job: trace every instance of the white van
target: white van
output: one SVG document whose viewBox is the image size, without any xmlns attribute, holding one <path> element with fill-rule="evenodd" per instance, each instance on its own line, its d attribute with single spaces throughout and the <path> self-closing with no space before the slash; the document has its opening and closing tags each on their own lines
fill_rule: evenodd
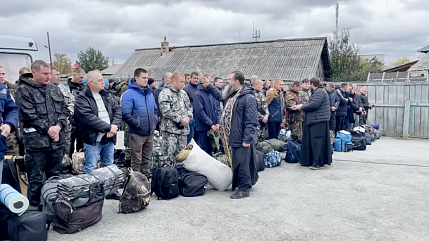
<svg viewBox="0 0 429 241">
<path fill-rule="evenodd" d="M 36 43 L 32 39 L 28 38 L 7 36 L 0 35 L 0 65 L 5 69 L 6 75 L 6 80 L 11 83 L 15 83 L 15 82 L 19 77 L 19 68 L 26 67 L 30 68 L 32 62 L 37 59 L 37 54 L 38 48 Z"/>
</svg>

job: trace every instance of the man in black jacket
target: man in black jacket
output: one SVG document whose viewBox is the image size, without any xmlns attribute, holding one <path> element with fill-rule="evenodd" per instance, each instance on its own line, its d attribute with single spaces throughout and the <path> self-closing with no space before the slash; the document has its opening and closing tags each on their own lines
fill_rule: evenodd
<svg viewBox="0 0 429 241">
<path fill-rule="evenodd" d="M 19 86 L 17 90 L 17 105 L 19 109 L 19 115 L 23 130 L 23 139 L 25 150 L 25 162 L 29 183 L 27 194 L 30 204 L 33 208 L 39 205 L 44 173 L 46 174 L 46 178 L 59 175 L 62 168 L 61 163 L 64 151 L 65 131 L 70 113 L 65 103 L 64 98 L 59 88 L 53 84 L 49 83 L 51 72 L 49 65 L 45 62 L 41 60 L 36 60 L 31 67 L 32 74 L 25 74 L 20 77 Z"/>
<path fill-rule="evenodd" d="M 341 83 L 341 88 L 336 90 L 337 91 L 337 95 L 339 98 L 340 103 L 338 108 L 336 111 L 336 124 L 335 133 L 337 133 L 341 130 L 343 130 L 343 128 L 346 118 L 348 111 L 348 105 L 350 101 L 349 98 L 348 88 L 348 84 L 346 83 Z"/>
<path fill-rule="evenodd" d="M 192 72 L 191 74 L 191 78 L 189 84 L 186 85 L 183 89 L 188 95 L 190 101 L 193 107 L 194 105 L 194 96 L 198 89 L 197 87 L 199 83 L 199 73 L 195 72 Z M 187 137 L 187 143 L 190 143 L 191 139 L 196 138 L 194 137 L 195 133 L 195 119 L 192 119 L 190 123 L 189 124 L 190 131 Z M 207 78 L 209 81 L 211 80 Z M 193 113 L 194 115 L 195 117 L 195 113 Z M 195 107 L 194 110 L 195 112 Z"/>
<path fill-rule="evenodd" d="M 238 186 L 238 190 L 230 196 L 233 199 L 239 199 L 249 197 L 249 192 L 253 185 L 255 185 L 258 179 L 258 174 L 255 165 L 257 137 L 258 114 L 257 107 L 257 101 L 253 93 L 253 89 L 244 85 L 245 77 L 240 71 L 235 71 L 230 74 L 229 80 L 229 84 L 222 93 L 213 86 L 205 79 L 203 86 L 219 101 L 223 101 L 224 105 L 223 114 L 221 118 L 220 133 L 223 142 L 223 146 L 228 157 L 228 161 L 232 164 L 233 174 L 232 189 L 235 190 Z"/>
<path fill-rule="evenodd" d="M 104 90 L 104 80 L 100 72 L 96 71 L 90 71 L 87 76 L 88 81 L 86 89 L 77 94 L 75 106 L 75 117 L 78 121 L 81 134 L 84 145 L 85 157 L 84 170 L 82 171 L 86 174 L 90 173 L 96 169 L 98 157 L 101 156 L 101 167 L 105 167 L 109 165 L 113 164 L 114 144 L 116 141 L 116 134 L 121 123 L 122 117 L 120 107 L 111 95 Z"/>
<path fill-rule="evenodd" d="M 367 122 L 368 111 L 374 107 L 374 104 L 370 104 L 368 100 L 368 88 L 366 87 L 362 87 L 360 91 L 361 93 L 361 98 L 363 109 L 363 113 L 360 117 L 360 125 L 364 125 L 368 123 Z"/>
<path fill-rule="evenodd" d="M 78 93 L 82 91 L 83 90 L 85 86 L 82 82 L 84 78 L 85 74 L 85 72 L 82 68 L 78 67 L 72 70 L 72 77 L 68 79 L 67 83 L 70 89 L 70 91 L 73 95 L 76 100 L 76 98 Z M 75 152 L 75 142 L 76 144 L 76 150 L 79 151 L 83 149 L 83 144 L 81 135 L 78 128 L 79 124 L 72 117 L 72 128 L 70 140 L 71 140 L 70 152 L 69 154 L 71 159 L 73 153 Z"/>
<path fill-rule="evenodd" d="M 336 91 L 335 90 L 335 85 L 332 83 L 328 83 L 326 87 L 326 90 L 328 94 L 330 100 L 331 112 L 331 117 L 329 125 L 329 129 L 332 131 L 335 131 L 336 117 L 336 111 L 338 108 L 340 103 L 339 98 Z"/>
</svg>

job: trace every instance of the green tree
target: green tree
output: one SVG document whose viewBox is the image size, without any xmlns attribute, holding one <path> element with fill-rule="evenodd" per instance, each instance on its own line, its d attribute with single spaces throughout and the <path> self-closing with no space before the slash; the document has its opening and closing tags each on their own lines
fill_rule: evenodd
<svg viewBox="0 0 429 241">
<path fill-rule="evenodd" d="M 380 72 L 383 68 L 383 64 L 374 58 L 368 61 L 362 60 L 359 55 L 360 48 L 356 45 L 350 41 L 350 29 L 346 28 L 339 32 L 335 31 L 333 36 L 329 38 L 330 61 L 331 71 L 331 75 L 330 80 L 338 82 L 343 81 L 351 81 L 356 82 L 361 81 L 365 81 L 369 72 Z"/>
<path fill-rule="evenodd" d="M 66 54 L 58 53 L 54 53 L 54 57 L 53 66 L 59 69 L 60 73 L 67 74 L 69 74 L 71 71 L 71 61 L 67 56 Z"/>
<path fill-rule="evenodd" d="M 107 68 L 108 66 L 108 57 L 105 57 L 100 50 L 90 47 L 84 52 L 82 51 L 81 50 L 78 54 L 78 61 L 80 64 L 81 68 L 87 72 L 97 69 L 101 71 Z"/>
<path fill-rule="evenodd" d="M 394 62 L 391 63 L 391 65 L 403 65 L 411 62 L 408 56 L 406 55 L 402 56 L 404 57 L 399 58 Z"/>
</svg>

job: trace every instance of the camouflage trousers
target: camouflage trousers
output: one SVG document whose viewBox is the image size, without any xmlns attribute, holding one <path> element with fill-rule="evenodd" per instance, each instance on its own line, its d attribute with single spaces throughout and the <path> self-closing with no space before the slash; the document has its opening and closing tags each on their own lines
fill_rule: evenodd
<svg viewBox="0 0 429 241">
<path fill-rule="evenodd" d="M 163 156 L 164 156 L 164 162 L 168 162 L 174 166 L 176 166 L 176 157 L 179 153 L 180 151 L 184 149 L 187 144 L 187 135 L 182 135 L 174 134 L 166 132 L 162 132 L 162 144 L 161 144 Z"/>
<path fill-rule="evenodd" d="M 17 135 L 17 133 L 15 132 L 11 133 L 10 133 L 6 139 L 7 144 L 7 148 L 6 155 L 11 155 L 18 156 L 19 154 L 19 143 Z"/>
<path fill-rule="evenodd" d="M 267 125 L 266 123 L 259 123 L 258 128 L 257 126 L 258 134 L 258 141 L 261 142 L 265 141 L 267 136 L 268 136 L 268 132 Z"/>
<path fill-rule="evenodd" d="M 291 137 L 295 140 L 299 142 L 302 142 L 302 137 L 303 133 L 302 128 L 302 122 L 294 122 L 289 124 L 289 128 L 291 131 Z"/>
<path fill-rule="evenodd" d="M 71 147 L 71 141 L 72 127 L 70 126 L 68 126 L 65 133 L 64 132 L 65 136 L 64 153 L 64 155 L 70 155 Z"/>
</svg>

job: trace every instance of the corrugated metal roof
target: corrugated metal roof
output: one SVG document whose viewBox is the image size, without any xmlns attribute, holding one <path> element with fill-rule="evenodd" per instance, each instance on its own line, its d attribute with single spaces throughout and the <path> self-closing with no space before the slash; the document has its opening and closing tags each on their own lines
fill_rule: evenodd
<svg viewBox="0 0 429 241">
<path fill-rule="evenodd" d="M 429 70 L 429 53 L 427 53 L 415 64 L 407 71 L 416 71 Z"/>
<path fill-rule="evenodd" d="M 293 81 L 316 76 L 319 63 L 321 58 L 324 65 L 326 78 L 329 74 L 330 70 L 328 48 L 326 38 L 308 38 L 306 39 L 285 39 L 269 41 L 237 43 L 210 45 L 171 47 L 169 54 L 161 55 L 161 48 L 136 49 L 112 78 L 131 78 L 135 69 L 140 67 L 148 70 L 150 77 L 158 80 L 162 78 L 166 72 L 171 72 L 178 71 L 184 73 L 190 73 L 199 68 L 205 73 L 224 78 L 228 78 L 230 73 L 235 70 L 242 71 L 247 78 L 254 74 L 259 76 L 262 79 L 274 79 L 278 78 Z"/>
<path fill-rule="evenodd" d="M 122 66 L 109 66 L 108 68 L 103 70 L 102 72 L 101 70 L 102 75 L 112 75 L 116 73 L 121 67 Z"/>
</svg>

